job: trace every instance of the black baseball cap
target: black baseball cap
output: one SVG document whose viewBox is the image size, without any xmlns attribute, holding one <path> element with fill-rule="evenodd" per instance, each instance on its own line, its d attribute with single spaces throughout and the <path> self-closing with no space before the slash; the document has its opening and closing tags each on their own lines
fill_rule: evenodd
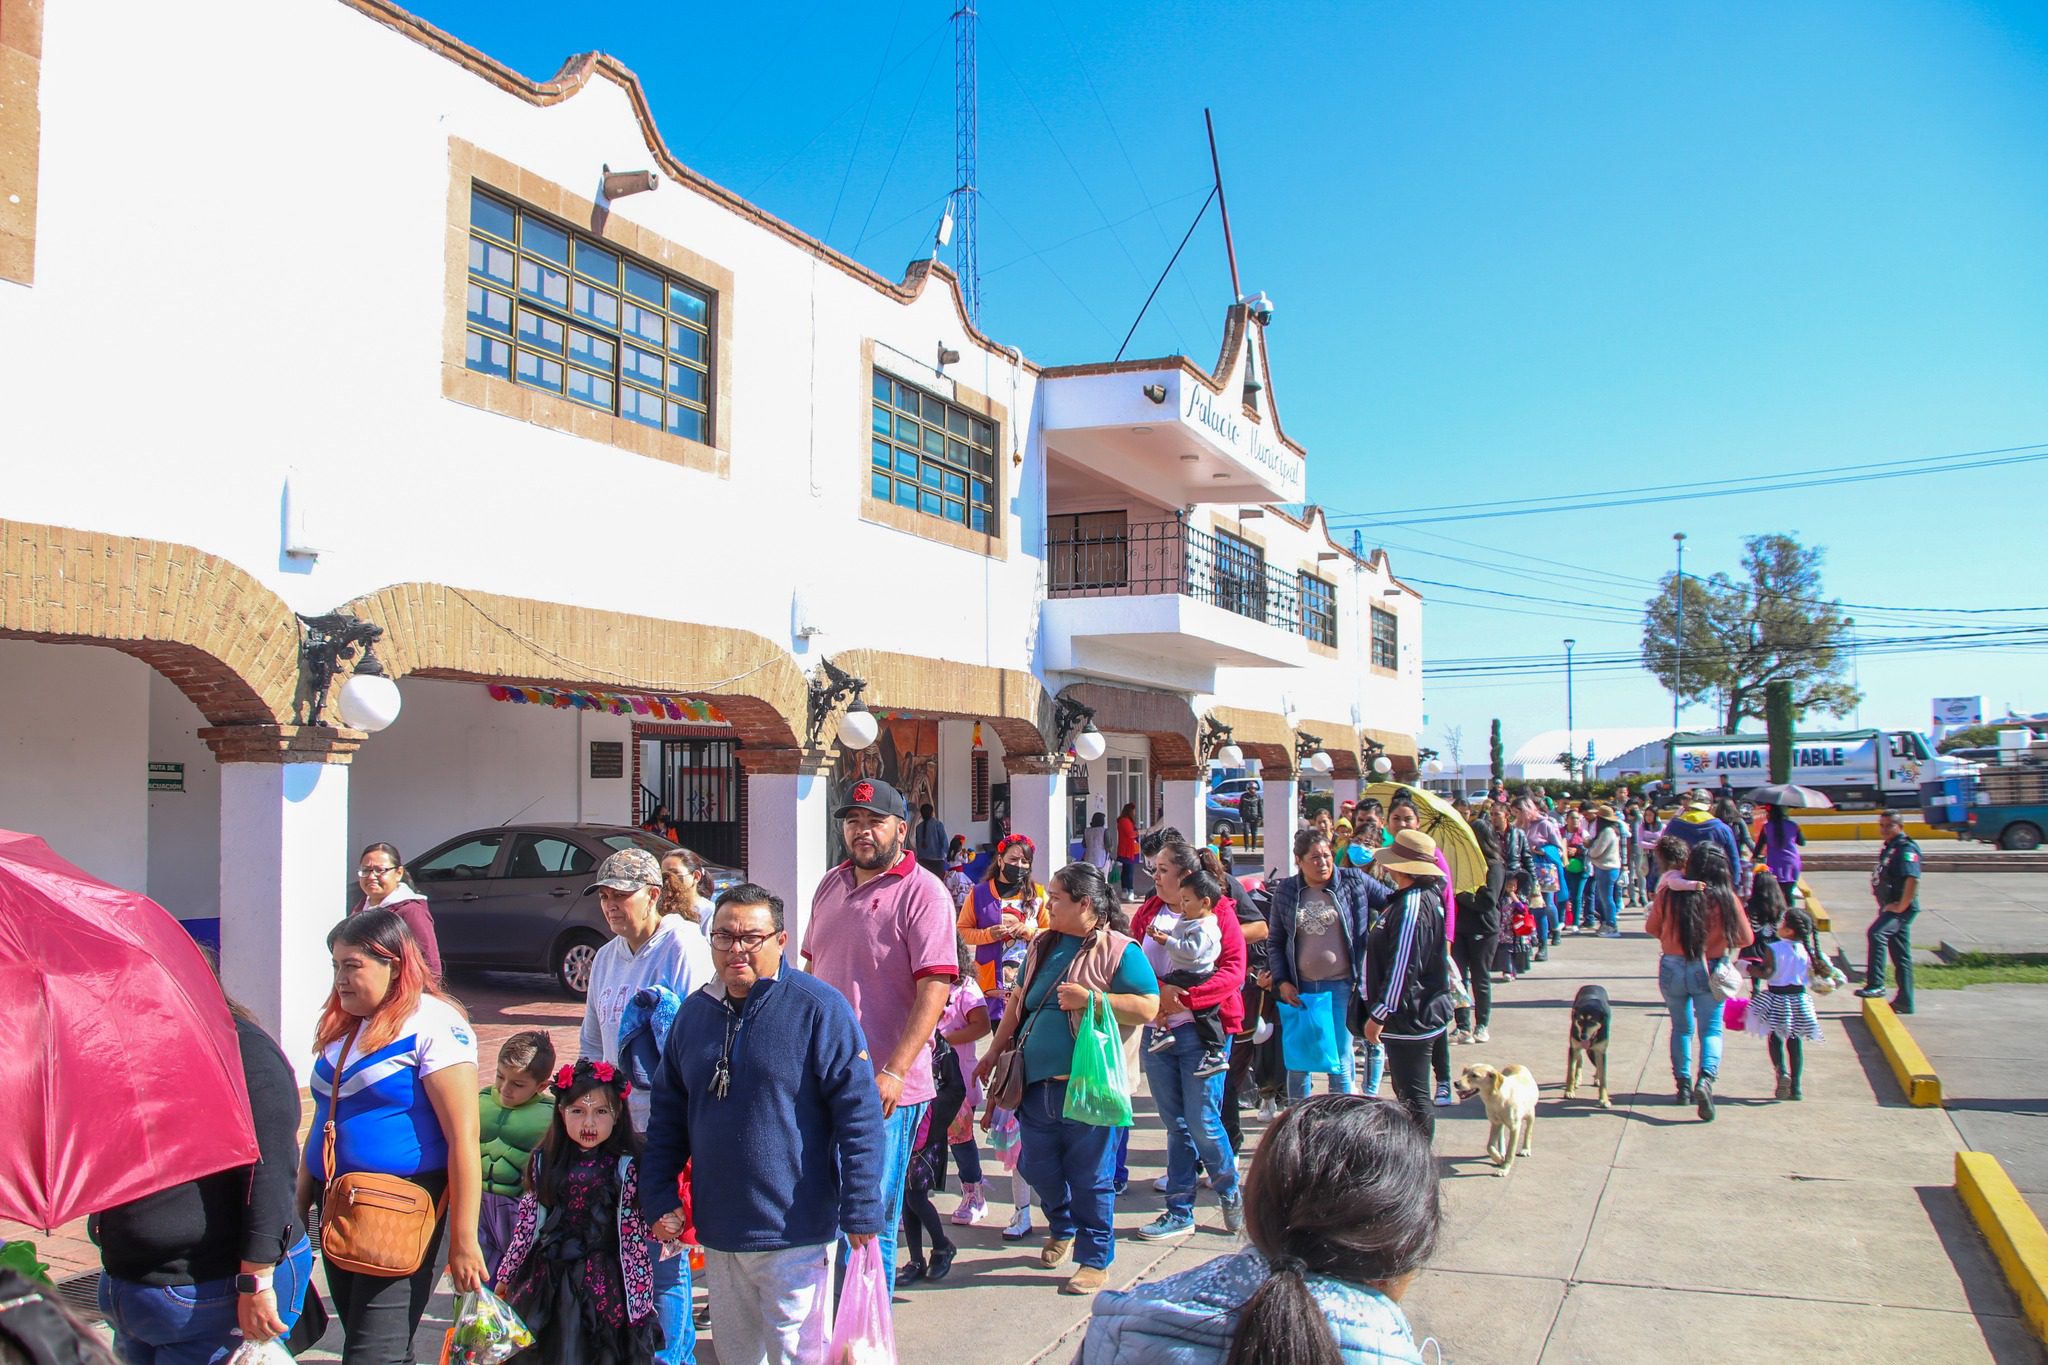
<svg viewBox="0 0 2048 1365">
<path fill-rule="evenodd" d="M 842 819 L 856 809 L 864 809 L 883 815 L 907 820 L 909 815 L 907 804 L 901 794 L 892 786 L 878 779 L 862 778 L 849 785 L 845 790 L 834 812 L 834 819 Z"/>
</svg>

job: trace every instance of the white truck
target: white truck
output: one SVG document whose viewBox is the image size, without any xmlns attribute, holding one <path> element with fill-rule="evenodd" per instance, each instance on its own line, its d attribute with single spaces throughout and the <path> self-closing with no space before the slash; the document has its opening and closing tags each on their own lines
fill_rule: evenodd
<svg viewBox="0 0 2048 1365">
<path fill-rule="evenodd" d="M 1840 807 L 1918 807 L 1921 768 L 1934 757 L 1926 738 L 1916 731 L 1863 730 L 1800 733 L 1794 737 L 1790 782 L 1823 791 Z M 1730 790 L 1736 797 L 1771 781 L 1767 735 L 1678 734 L 1673 737 L 1675 778 L 1679 792 L 1701 788 Z"/>
</svg>

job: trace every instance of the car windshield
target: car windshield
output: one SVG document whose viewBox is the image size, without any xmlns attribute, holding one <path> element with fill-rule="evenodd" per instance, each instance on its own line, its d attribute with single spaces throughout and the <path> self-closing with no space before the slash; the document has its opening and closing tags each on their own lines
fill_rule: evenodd
<svg viewBox="0 0 2048 1365">
<path fill-rule="evenodd" d="M 631 833 L 623 833 L 603 836 L 601 842 L 616 851 L 639 848 L 660 856 L 676 846 L 657 836 L 636 831 Z"/>
</svg>

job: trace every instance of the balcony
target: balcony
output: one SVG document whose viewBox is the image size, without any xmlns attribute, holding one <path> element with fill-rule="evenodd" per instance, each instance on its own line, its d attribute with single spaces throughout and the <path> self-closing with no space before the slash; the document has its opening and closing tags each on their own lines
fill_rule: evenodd
<svg viewBox="0 0 2048 1365">
<path fill-rule="evenodd" d="M 1048 667 L 1131 683 L 1192 691 L 1212 691 L 1218 667 L 1279 668 L 1307 666 L 1313 657 L 1303 634 L 1300 595 L 1293 577 L 1267 568 L 1256 550 L 1176 521 L 1128 524 L 1117 514 L 1058 520 L 1047 537 L 1048 597 L 1043 618 Z"/>
<path fill-rule="evenodd" d="M 1226 502 L 1299 502 L 1305 494 L 1305 464 L 1300 454 L 1277 437 L 1272 419 L 1258 421 L 1243 408 L 1241 380 L 1234 373 L 1223 394 L 1213 391 L 1186 368 L 1163 363 L 1153 368 L 1107 372 L 1050 372 L 1041 385 L 1045 400 L 1044 439 L 1050 462 L 1071 465 L 1127 493 L 1167 507 Z"/>
</svg>

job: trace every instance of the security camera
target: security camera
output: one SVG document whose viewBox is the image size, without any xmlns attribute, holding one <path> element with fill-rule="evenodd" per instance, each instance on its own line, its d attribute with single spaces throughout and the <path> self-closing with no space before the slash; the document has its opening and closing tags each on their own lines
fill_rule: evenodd
<svg viewBox="0 0 2048 1365">
<path fill-rule="evenodd" d="M 1262 326 L 1270 325 L 1274 314 L 1273 303 L 1263 291 L 1240 300 L 1248 309 L 1253 319 Z"/>
<path fill-rule="evenodd" d="M 1155 383 L 1143 386 L 1142 391 L 1145 397 L 1156 405 L 1163 405 L 1167 397 L 1167 391 L 1164 385 Z"/>
</svg>

